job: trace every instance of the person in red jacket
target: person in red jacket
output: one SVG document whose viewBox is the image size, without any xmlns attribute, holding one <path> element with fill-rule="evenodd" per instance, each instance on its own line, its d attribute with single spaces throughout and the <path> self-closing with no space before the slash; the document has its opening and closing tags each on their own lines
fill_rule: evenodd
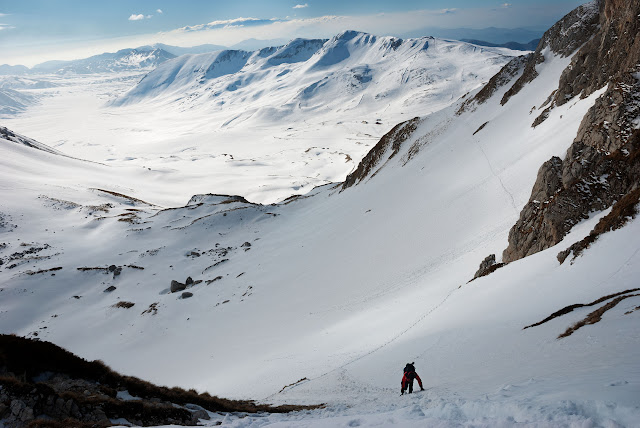
<svg viewBox="0 0 640 428">
<path fill-rule="evenodd" d="M 415 370 L 414 363 L 407 363 L 404 369 L 404 373 L 401 384 L 401 396 L 408 388 L 408 393 L 413 393 L 413 382 L 415 378 L 423 392 L 424 390 L 421 379 L 418 375 Z"/>
</svg>

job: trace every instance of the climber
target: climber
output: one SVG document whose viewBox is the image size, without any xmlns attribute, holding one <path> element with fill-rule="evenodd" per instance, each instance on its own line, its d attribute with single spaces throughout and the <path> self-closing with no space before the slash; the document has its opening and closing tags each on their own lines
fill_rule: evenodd
<svg viewBox="0 0 640 428">
<path fill-rule="evenodd" d="M 408 388 L 408 393 L 413 393 L 413 383 L 414 379 L 418 379 L 417 380 L 422 392 L 424 390 L 421 379 L 418 375 L 415 370 L 414 363 L 407 363 L 404 369 L 404 373 L 401 384 L 401 396 Z"/>
</svg>

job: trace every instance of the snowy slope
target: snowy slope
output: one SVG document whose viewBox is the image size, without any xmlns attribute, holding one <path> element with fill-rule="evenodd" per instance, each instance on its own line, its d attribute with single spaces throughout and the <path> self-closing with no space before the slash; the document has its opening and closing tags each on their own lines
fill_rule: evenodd
<svg viewBox="0 0 640 428">
<path fill-rule="evenodd" d="M 544 122 L 532 128 L 535 112 L 556 88 L 571 59 L 547 49 L 533 79 L 503 106 L 499 100 L 521 74 L 514 75 L 485 102 L 456 115 L 461 102 L 407 124 L 415 129 L 378 154 L 376 167 L 353 187 L 331 184 L 276 205 L 253 205 L 241 197 L 195 195 L 185 207 L 163 209 L 158 204 L 180 185 L 154 170 L 85 163 L 0 139 L 0 210 L 2 218 L 0 329 L 50 340 L 90 359 L 100 358 L 116 369 L 164 384 L 191 387 L 222 395 L 265 399 L 272 402 L 329 403 L 326 409 L 301 414 L 245 417 L 218 415 L 214 421 L 229 426 L 636 426 L 640 416 L 640 371 L 637 362 L 640 340 L 637 331 L 639 296 L 628 298 L 604 315 L 601 322 L 583 327 L 565 339 L 556 336 L 593 310 L 585 307 L 534 328 L 522 330 L 561 308 L 637 287 L 640 247 L 633 236 L 640 231 L 639 220 L 605 235 L 573 263 L 558 264 L 556 253 L 587 235 L 604 212 L 594 212 L 557 246 L 516 262 L 468 284 L 484 255 L 504 249 L 509 231 L 529 197 L 539 166 L 553 155 L 563 156 L 575 137 L 582 119 L 604 89 L 555 107 Z M 408 397 L 398 396 L 402 366 L 413 360 L 428 391 Z M 171 279 L 184 282 L 189 275 L 196 283 L 185 290 L 194 296 L 170 292 Z M 342 57 L 350 42 L 322 52 L 334 58 Z M 120 300 L 136 304 L 130 309 L 114 307 Z"/>
<path fill-rule="evenodd" d="M 464 43 L 428 38 L 404 40 L 390 37 L 381 37 L 353 31 L 346 31 L 329 40 L 296 39 L 281 47 L 263 49 L 253 52 L 228 50 L 208 54 L 184 56 L 164 64 L 149 74 L 133 89 L 115 101 L 113 105 L 126 105 L 154 99 L 159 103 L 179 103 L 185 107 L 209 108 L 215 112 L 224 109 L 230 118 L 224 125 L 247 120 L 252 117 L 273 120 L 289 117 L 297 110 L 313 109 L 318 114 L 348 112 L 365 103 L 368 107 L 357 109 L 361 115 L 371 110 L 391 109 L 429 102 L 436 103 L 453 99 L 476 87 L 483 77 L 482 70 L 497 64 L 504 64 L 505 55 L 513 54 L 508 50 L 488 50 Z M 242 112 L 232 113 L 235 105 L 242 106 Z"/>
<path fill-rule="evenodd" d="M 125 49 L 112 53 L 106 53 L 83 59 L 67 61 L 50 61 L 36 65 L 30 70 L 34 73 L 56 73 L 60 74 L 71 73 L 84 74 L 140 70 L 150 70 L 163 62 L 175 57 L 175 55 L 161 49 L 146 49 Z"/>
<path fill-rule="evenodd" d="M 166 62 L 145 77 L 134 73 L 58 76 L 60 87 L 33 91 L 45 96 L 40 105 L 3 123 L 11 129 L 50 144 L 70 155 L 103 163 L 145 167 L 160 172 L 174 183 L 182 185 L 165 204 L 182 205 L 195 193 L 241 194 L 252 202 L 272 203 L 296 194 L 306 194 L 315 186 L 344 180 L 381 136 L 397 123 L 412 117 L 429 114 L 451 104 L 467 92 L 483 84 L 511 58 L 512 51 L 478 48 L 467 44 L 427 38 L 402 40 L 346 31 L 330 40 L 294 40 L 286 45 L 254 52 L 226 51 L 184 56 Z M 107 105 L 115 100 L 119 107 Z"/>
<path fill-rule="evenodd" d="M 33 96 L 22 92 L 11 89 L 0 88 L 0 115 L 4 117 L 22 112 L 24 112 L 28 107 L 36 102 Z"/>
</svg>

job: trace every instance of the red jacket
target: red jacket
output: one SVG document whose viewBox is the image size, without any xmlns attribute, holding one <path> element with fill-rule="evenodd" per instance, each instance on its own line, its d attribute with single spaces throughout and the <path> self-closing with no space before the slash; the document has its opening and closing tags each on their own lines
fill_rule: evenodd
<svg viewBox="0 0 640 428">
<path fill-rule="evenodd" d="M 412 378 L 417 380 L 420 387 L 421 388 L 423 388 L 423 386 L 420 378 L 416 372 L 405 372 L 402 379 L 401 386 L 403 390 L 408 388 L 408 384 L 412 382 Z"/>
</svg>

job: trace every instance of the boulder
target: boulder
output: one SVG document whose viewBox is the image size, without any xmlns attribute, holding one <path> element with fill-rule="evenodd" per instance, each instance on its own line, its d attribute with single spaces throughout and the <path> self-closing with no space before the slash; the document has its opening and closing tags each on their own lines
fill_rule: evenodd
<svg viewBox="0 0 640 428">
<path fill-rule="evenodd" d="M 174 293 L 186 289 L 186 284 L 181 283 L 175 280 L 172 280 L 171 283 L 170 289 L 171 293 Z"/>
<path fill-rule="evenodd" d="M 193 293 L 189 292 L 183 292 L 181 296 L 182 300 L 183 299 L 189 298 L 193 296 Z"/>
</svg>

